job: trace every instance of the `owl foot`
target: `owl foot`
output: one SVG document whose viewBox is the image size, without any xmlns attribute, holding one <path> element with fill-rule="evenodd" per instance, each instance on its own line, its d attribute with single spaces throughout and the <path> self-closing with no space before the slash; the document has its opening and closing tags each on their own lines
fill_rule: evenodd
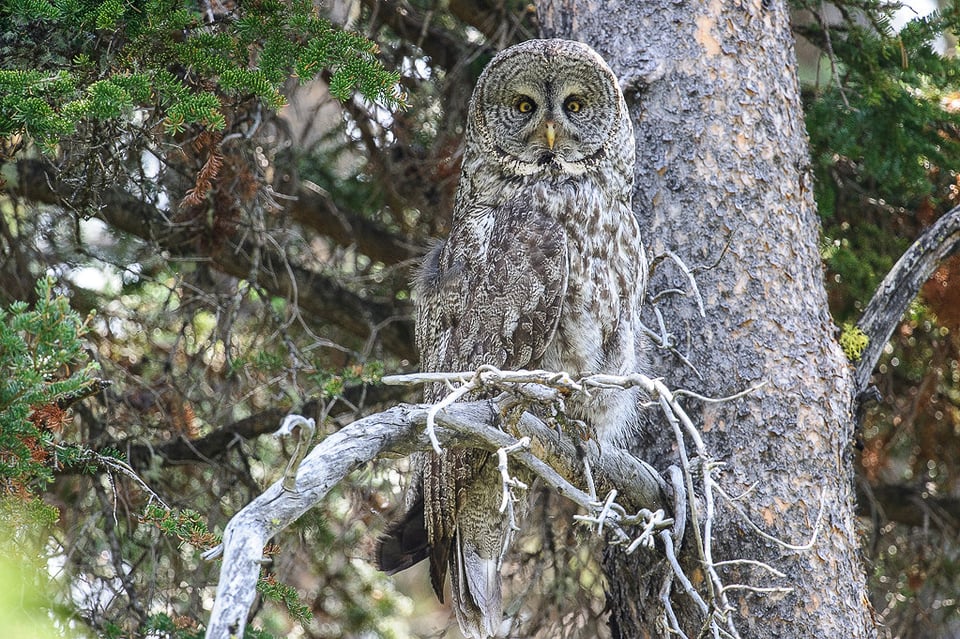
<svg viewBox="0 0 960 639">
<path fill-rule="evenodd" d="M 441 400 L 435 403 L 428 411 L 426 419 L 426 433 L 432 445 L 435 452 L 439 455 L 443 453 L 443 449 L 436 435 L 435 428 L 437 414 L 446 407 L 451 405 L 472 391 L 479 387 L 478 376 L 476 376 L 468 382 L 467 382 L 456 388 Z"/>
<path fill-rule="evenodd" d="M 517 488 L 524 490 L 529 489 L 528 485 L 518 479 L 509 475 L 508 469 L 507 454 L 521 450 L 529 449 L 531 441 L 530 438 L 525 436 L 511 446 L 499 448 L 497 452 L 499 462 L 497 467 L 501 474 L 502 479 L 503 493 L 501 505 L 499 511 L 501 514 L 510 509 L 510 523 L 512 528 L 517 529 L 513 520 L 512 505 L 517 499 L 513 494 L 512 489 Z"/>
</svg>

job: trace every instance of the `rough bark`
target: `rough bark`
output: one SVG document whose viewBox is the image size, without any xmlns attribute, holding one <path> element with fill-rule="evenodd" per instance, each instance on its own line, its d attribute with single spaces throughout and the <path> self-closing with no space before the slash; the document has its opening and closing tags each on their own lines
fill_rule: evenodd
<svg viewBox="0 0 960 639">
<path fill-rule="evenodd" d="M 758 537 L 730 508 L 720 503 L 714 538 L 714 560 L 746 558 L 766 561 L 789 576 L 782 581 L 751 569 L 726 567 L 722 574 L 728 582 L 792 586 L 790 594 L 775 597 L 738 589 L 728 592 L 743 637 L 869 637 L 875 634 L 867 601 L 855 525 L 850 442 L 853 430 L 854 378 L 835 338 L 835 328 L 829 317 L 818 249 L 818 222 L 810 186 L 807 149 L 787 6 L 781 1 L 678 3 L 668 1 L 593 3 L 548 0 L 538 3 L 545 34 L 583 40 L 598 49 L 621 76 L 635 119 L 638 158 L 635 201 L 650 256 L 673 250 L 691 267 L 704 266 L 695 273 L 707 315 L 702 319 L 691 299 L 674 296 L 657 304 L 699 375 L 671 356 L 655 356 L 650 374 L 666 376 L 669 384 L 713 396 L 727 395 L 764 382 L 759 391 L 731 403 L 686 406 L 701 424 L 708 447 L 726 466 L 719 482 L 730 495 L 750 494 L 739 504 L 766 532 L 797 545 L 809 539 L 822 502 L 825 524 L 812 551 L 786 551 Z M 643 566 L 613 551 L 607 562 L 614 637 L 662 636 L 662 607 L 656 599 L 662 566 Z M 667 430 L 653 422 L 634 442 L 637 455 L 662 469 L 674 461 L 675 447 Z M 696 637 L 702 616 L 686 597 L 674 596 L 673 603 L 685 632 Z M 681 274 L 661 268 L 652 282 L 654 290 L 684 285 Z M 697 574 L 687 555 L 688 574 Z"/>
</svg>

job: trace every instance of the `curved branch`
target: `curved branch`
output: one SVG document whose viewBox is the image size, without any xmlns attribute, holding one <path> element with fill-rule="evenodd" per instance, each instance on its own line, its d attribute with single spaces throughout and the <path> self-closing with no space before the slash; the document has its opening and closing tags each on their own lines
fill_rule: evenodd
<svg viewBox="0 0 960 639">
<path fill-rule="evenodd" d="M 389 453 L 403 455 L 430 449 L 431 445 L 424 429 L 428 407 L 401 405 L 359 420 L 331 435 L 313 449 L 302 462 L 296 478 L 297 492 L 284 491 L 280 480 L 235 515 L 224 530 L 222 547 L 223 559 L 216 597 L 206 634 L 209 639 L 241 636 L 256 592 L 256 585 L 267 541 L 321 501 L 328 492 L 349 473 L 378 456 Z M 655 509 L 667 504 L 662 479 L 652 469 L 623 451 L 604 449 L 602 457 L 595 445 L 587 451 L 588 460 L 597 475 L 618 479 L 631 476 L 641 486 L 623 484 L 621 494 L 629 507 Z M 491 417 L 490 403 L 485 400 L 451 405 L 438 418 L 437 436 L 445 446 L 456 443 L 496 450 L 517 443 L 515 438 L 487 425 Z M 555 459 L 543 460 L 528 451 L 514 453 L 513 458 L 534 472 L 549 486 L 587 509 L 591 498 L 553 469 Z M 526 412 L 518 422 L 517 429 L 542 441 L 559 441 L 565 438 Z M 630 500 L 637 495 L 656 495 L 653 503 L 637 503 Z M 575 460 L 566 459 L 559 466 L 576 467 Z M 500 400 L 510 402 L 509 396 Z M 570 451 L 574 445 L 567 441 Z"/>
<path fill-rule="evenodd" d="M 950 210 L 920 235 L 901 257 L 883 280 L 868 305 L 857 325 L 870 339 L 856 367 L 855 376 L 857 395 L 866 389 L 873 371 L 885 346 L 909 305 L 942 261 L 960 248 L 960 205 Z"/>
</svg>

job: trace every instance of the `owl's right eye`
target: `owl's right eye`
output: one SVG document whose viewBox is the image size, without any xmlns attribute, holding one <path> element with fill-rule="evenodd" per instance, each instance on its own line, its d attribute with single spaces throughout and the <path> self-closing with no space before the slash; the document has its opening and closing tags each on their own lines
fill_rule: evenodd
<svg viewBox="0 0 960 639">
<path fill-rule="evenodd" d="M 521 113 L 525 114 L 533 112 L 536 108 L 536 104 L 532 100 L 528 98 L 522 98 L 517 101 L 515 108 Z"/>
</svg>

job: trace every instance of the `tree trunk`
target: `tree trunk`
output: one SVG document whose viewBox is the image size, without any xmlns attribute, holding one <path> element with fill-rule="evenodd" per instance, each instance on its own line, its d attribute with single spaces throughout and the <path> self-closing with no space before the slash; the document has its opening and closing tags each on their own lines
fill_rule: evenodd
<svg viewBox="0 0 960 639">
<path fill-rule="evenodd" d="M 655 351 L 648 374 L 666 377 L 668 385 L 719 398 L 764 383 L 760 389 L 740 399 L 718 404 L 686 403 L 714 458 L 726 464 L 718 482 L 729 496 L 747 495 L 738 504 L 762 530 L 795 546 L 808 543 L 824 510 L 815 544 L 808 550 L 788 550 L 759 536 L 726 502 L 720 501 L 713 536 L 713 561 L 748 559 L 764 561 L 786 574 L 781 578 L 746 564 L 718 568 L 726 583 L 793 588 L 787 595 L 728 590 L 736 625 L 743 637 L 867 637 L 875 635 L 858 551 L 852 483 L 853 379 L 829 316 L 818 247 L 819 224 L 813 200 L 794 49 L 787 9 L 783 0 L 695 3 L 659 1 L 603 3 L 545 0 L 538 5 L 545 36 L 579 39 L 595 47 L 621 77 L 635 120 L 638 159 L 634 205 L 642 221 L 648 257 L 673 250 L 695 271 L 707 315 L 702 319 L 691 297 L 668 296 L 657 303 L 676 341 L 702 378 L 674 356 Z M 663 607 L 657 600 L 665 564 L 612 549 L 606 562 L 614 637 L 663 636 Z M 664 471 L 678 456 L 671 430 L 653 417 L 634 444 L 635 454 Z M 687 596 L 674 592 L 672 603 L 684 632 L 697 637 L 704 617 Z M 662 265 L 652 281 L 653 290 L 688 286 L 678 269 Z M 703 588 L 703 579 L 687 543 L 682 560 L 695 587 Z M 649 326 L 657 326 L 648 307 Z"/>
</svg>

